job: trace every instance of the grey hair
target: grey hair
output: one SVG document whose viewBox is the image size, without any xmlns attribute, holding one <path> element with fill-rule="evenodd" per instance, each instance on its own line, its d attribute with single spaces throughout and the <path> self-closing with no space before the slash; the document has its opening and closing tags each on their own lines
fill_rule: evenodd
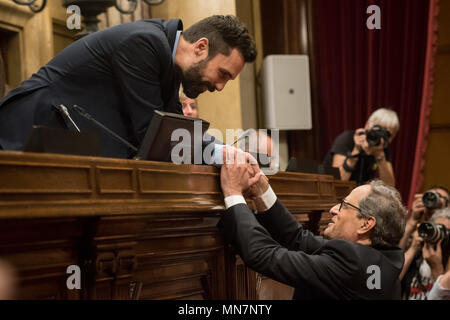
<svg viewBox="0 0 450 320">
<path fill-rule="evenodd" d="M 400 194 L 396 189 L 386 185 L 380 180 L 374 180 L 369 183 L 371 187 L 371 192 L 365 197 L 359 201 L 359 207 L 361 210 L 357 218 L 362 218 L 375 217 L 376 223 L 370 235 L 372 246 L 377 247 L 393 247 L 397 246 L 404 233 L 405 227 L 406 208 L 403 206 Z"/>
<path fill-rule="evenodd" d="M 431 218 L 431 222 L 436 223 L 436 219 L 441 218 L 445 218 L 449 220 L 450 220 L 450 207 L 446 207 L 438 210 L 433 214 Z"/>
<path fill-rule="evenodd" d="M 392 110 L 384 108 L 379 108 L 381 109 L 378 109 L 372 113 L 368 120 L 369 127 L 373 128 L 372 127 L 377 124 L 386 126 L 390 127 L 395 131 L 390 134 L 394 135 L 399 131 L 400 125 L 398 117 L 396 112 Z"/>
</svg>

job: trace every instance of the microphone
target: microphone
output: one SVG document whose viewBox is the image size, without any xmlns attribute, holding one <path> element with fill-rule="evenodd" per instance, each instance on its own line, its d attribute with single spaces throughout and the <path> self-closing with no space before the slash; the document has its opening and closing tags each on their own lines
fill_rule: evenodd
<svg viewBox="0 0 450 320">
<path fill-rule="evenodd" d="M 71 117 L 68 111 L 67 107 L 62 104 L 58 105 L 60 106 L 53 106 L 56 108 L 66 121 L 65 120 L 66 124 L 69 127 L 73 126 L 78 132 L 81 132 L 77 125 L 76 124 Z M 67 122 L 68 119 L 69 122 Z"/>
<path fill-rule="evenodd" d="M 97 127 L 99 127 L 118 140 L 129 147 L 130 148 L 135 152 L 139 151 L 138 150 L 138 149 L 127 141 L 111 130 L 98 121 L 91 115 L 84 110 L 85 109 L 77 105 L 73 105 L 73 109 L 79 114 L 83 117 L 89 120 L 94 123 Z"/>
<path fill-rule="evenodd" d="M 248 136 L 248 135 L 251 131 L 255 131 L 255 130 L 251 128 L 246 130 L 230 145 L 232 146 L 241 140 Z"/>
</svg>

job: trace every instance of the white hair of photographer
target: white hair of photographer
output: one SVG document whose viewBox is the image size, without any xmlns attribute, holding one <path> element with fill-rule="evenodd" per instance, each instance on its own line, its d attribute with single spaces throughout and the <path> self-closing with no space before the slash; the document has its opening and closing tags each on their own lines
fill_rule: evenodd
<svg viewBox="0 0 450 320">
<path fill-rule="evenodd" d="M 395 131 L 391 133 L 394 135 L 398 132 L 400 125 L 398 117 L 396 112 L 392 110 L 384 108 L 380 108 L 373 112 L 369 118 L 368 121 L 370 128 L 377 124 L 389 127 L 393 129 Z"/>
<path fill-rule="evenodd" d="M 445 218 L 449 220 L 450 220 L 450 207 L 446 207 L 438 210 L 432 215 L 431 220 L 434 224 L 435 223 L 437 219 L 441 218 Z"/>
</svg>

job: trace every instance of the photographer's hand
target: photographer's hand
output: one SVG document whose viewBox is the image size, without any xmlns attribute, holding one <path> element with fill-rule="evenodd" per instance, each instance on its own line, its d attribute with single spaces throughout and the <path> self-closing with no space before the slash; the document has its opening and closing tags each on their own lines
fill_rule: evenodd
<svg viewBox="0 0 450 320">
<path fill-rule="evenodd" d="M 444 273 L 444 268 L 442 264 L 442 253 L 441 244 L 442 240 L 435 244 L 425 243 L 422 249 L 422 253 L 423 257 L 426 261 L 430 267 L 431 271 L 431 277 L 433 282 L 442 274 Z"/>
<path fill-rule="evenodd" d="M 364 150 L 363 146 L 368 143 L 366 141 L 365 130 L 364 128 L 360 128 L 356 130 L 355 131 L 353 138 L 354 142 L 354 147 L 352 151 L 352 155 L 357 155 L 362 151 L 360 150 Z"/>
<path fill-rule="evenodd" d="M 380 138 L 380 143 L 376 146 L 369 146 L 369 145 L 366 139 L 363 144 L 363 148 L 367 154 L 367 155 L 371 155 L 375 157 L 377 159 L 381 157 L 384 157 L 385 160 L 384 143 L 385 143 L 383 138 Z"/>
<path fill-rule="evenodd" d="M 422 237 L 420 237 L 417 230 L 416 229 L 413 233 L 413 236 L 411 244 L 410 249 L 414 251 L 415 254 L 419 252 L 422 249 L 424 241 Z"/>
<path fill-rule="evenodd" d="M 425 211 L 425 207 L 422 200 L 423 194 L 415 194 L 413 204 L 411 209 L 411 213 L 410 220 L 414 222 L 414 224 L 417 224 L 423 215 Z"/>
</svg>

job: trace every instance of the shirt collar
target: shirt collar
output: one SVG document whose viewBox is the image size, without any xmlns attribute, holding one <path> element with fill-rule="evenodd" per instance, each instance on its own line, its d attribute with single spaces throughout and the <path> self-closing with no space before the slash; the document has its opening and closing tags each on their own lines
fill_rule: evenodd
<svg viewBox="0 0 450 320">
<path fill-rule="evenodd" d="M 173 62 L 175 62 L 175 58 L 177 49 L 180 36 L 182 32 L 181 30 L 178 30 L 176 34 L 176 36 L 173 50 L 172 55 Z"/>
</svg>

